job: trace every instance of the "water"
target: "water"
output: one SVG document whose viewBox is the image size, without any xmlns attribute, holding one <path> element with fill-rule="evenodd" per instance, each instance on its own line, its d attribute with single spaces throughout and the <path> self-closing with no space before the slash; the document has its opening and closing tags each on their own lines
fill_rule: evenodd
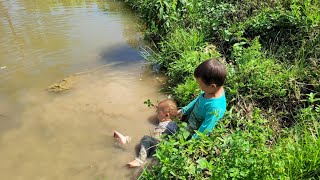
<svg viewBox="0 0 320 180">
<path fill-rule="evenodd" d="M 143 68 L 144 62 L 139 54 L 138 49 L 144 46 L 141 33 L 138 31 L 137 18 L 120 2 L 115 1 L 55 0 L 0 0 L 0 162 L 0 179 L 18 180 L 55 179 L 126 179 L 135 178 L 140 169 L 129 169 L 124 166 L 135 157 L 134 148 L 144 134 L 148 134 L 153 125 L 150 123 L 155 112 L 142 103 L 149 98 L 154 102 L 165 98 L 158 91 L 162 84 L 155 75 Z M 49 86 L 71 75 L 72 82 L 69 90 L 59 93 L 46 91 Z M 117 130 L 132 137 L 132 143 L 124 147 L 117 145 L 112 136 L 112 130 Z"/>
</svg>

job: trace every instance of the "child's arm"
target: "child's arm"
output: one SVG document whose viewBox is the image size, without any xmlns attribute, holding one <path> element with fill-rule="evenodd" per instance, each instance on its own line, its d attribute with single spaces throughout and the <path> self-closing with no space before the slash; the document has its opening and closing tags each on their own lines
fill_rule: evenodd
<svg viewBox="0 0 320 180">
<path fill-rule="evenodd" d="M 214 127 L 217 123 L 220 118 L 219 117 L 219 109 L 215 109 L 212 111 L 210 111 L 206 113 L 205 118 L 198 130 L 198 132 L 203 133 L 205 133 L 206 132 L 207 134 L 211 132 L 214 128 Z M 199 136 L 196 134 L 197 133 L 193 134 L 192 138 L 196 138 Z"/>
<path fill-rule="evenodd" d="M 191 112 L 196 102 L 199 97 L 199 96 L 192 101 L 186 106 L 182 108 L 182 114 L 185 115 L 189 115 Z"/>
</svg>

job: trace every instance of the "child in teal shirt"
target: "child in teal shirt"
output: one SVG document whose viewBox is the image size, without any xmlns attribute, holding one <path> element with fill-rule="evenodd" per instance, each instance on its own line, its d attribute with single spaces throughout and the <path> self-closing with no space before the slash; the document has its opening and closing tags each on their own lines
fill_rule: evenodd
<svg viewBox="0 0 320 180">
<path fill-rule="evenodd" d="M 224 90 L 223 85 L 225 81 L 227 73 L 226 69 L 224 65 L 218 61 L 214 59 L 210 59 L 203 62 L 196 68 L 194 72 L 194 76 L 199 84 L 200 88 L 203 92 L 195 99 L 186 106 L 179 110 L 179 113 L 183 115 L 187 115 L 187 130 L 191 133 L 193 138 L 198 136 L 193 132 L 196 130 L 202 133 L 210 133 L 214 128 L 217 123 L 223 116 L 226 110 L 226 99 Z"/>
</svg>

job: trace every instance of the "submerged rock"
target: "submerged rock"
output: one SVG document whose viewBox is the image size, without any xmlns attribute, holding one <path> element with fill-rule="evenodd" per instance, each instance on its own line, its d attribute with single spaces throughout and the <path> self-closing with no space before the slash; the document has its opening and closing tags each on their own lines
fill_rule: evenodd
<svg viewBox="0 0 320 180">
<path fill-rule="evenodd" d="M 64 79 L 59 82 L 52 85 L 47 88 L 48 91 L 53 92 L 62 92 L 68 90 L 70 90 L 73 86 L 74 82 L 76 81 L 77 77 L 76 75 L 71 75 L 73 76 L 70 76 Z"/>
</svg>

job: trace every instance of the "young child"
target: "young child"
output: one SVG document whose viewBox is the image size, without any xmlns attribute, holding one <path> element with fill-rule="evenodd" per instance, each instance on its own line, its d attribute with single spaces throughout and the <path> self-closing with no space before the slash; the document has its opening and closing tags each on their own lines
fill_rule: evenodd
<svg viewBox="0 0 320 180">
<path fill-rule="evenodd" d="M 227 74 L 225 66 L 215 59 L 210 59 L 203 62 L 196 68 L 194 72 L 194 76 L 199 84 L 200 88 L 203 92 L 195 99 L 186 106 L 179 110 L 178 113 L 180 115 L 187 115 L 187 130 L 192 134 L 193 134 L 192 138 L 199 137 L 193 132 L 196 130 L 202 133 L 210 133 L 219 120 L 222 118 L 226 110 L 226 101 L 225 94 L 223 86 L 225 82 L 226 76 Z"/>
<path fill-rule="evenodd" d="M 164 133 L 171 135 L 171 134 L 175 133 L 177 129 L 177 125 L 176 122 L 172 121 L 172 117 L 173 118 L 177 116 L 177 110 L 178 110 L 176 102 L 170 99 L 169 99 L 161 101 L 156 107 L 157 109 L 157 119 L 159 120 L 159 124 L 155 128 L 153 132 L 153 136 L 147 136 L 145 135 L 140 141 L 140 147 L 139 156 L 132 161 L 128 163 L 129 168 L 130 167 L 137 167 L 141 166 L 146 162 L 147 156 L 154 153 L 157 145 L 160 141 L 160 136 Z M 125 144 L 129 142 L 130 138 L 131 137 L 125 136 L 116 131 L 114 131 L 114 136 L 121 144 Z"/>
</svg>

